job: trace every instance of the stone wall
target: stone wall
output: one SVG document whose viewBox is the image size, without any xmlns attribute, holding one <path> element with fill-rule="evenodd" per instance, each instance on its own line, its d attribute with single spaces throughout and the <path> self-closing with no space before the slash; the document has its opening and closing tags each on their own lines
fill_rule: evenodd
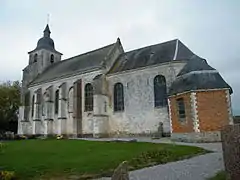
<svg viewBox="0 0 240 180">
<path fill-rule="evenodd" d="M 148 134 L 155 133 L 157 130 L 160 122 L 163 122 L 163 126 L 164 132 L 170 132 L 170 124 L 168 111 L 168 107 L 158 108 L 154 108 L 154 95 L 153 80 L 156 75 L 161 75 L 165 76 L 168 89 L 174 79 L 169 62 L 160 66 L 147 67 L 142 69 L 128 71 L 126 72 L 108 75 L 107 79 L 109 83 L 109 96 L 110 94 L 109 103 L 110 128 L 113 133 L 122 134 L 126 134 L 130 133 L 135 134 Z M 113 107 L 113 91 L 115 83 L 119 83 L 118 82 L 122 83 L 124 87 L 124 105 L 125 107 L 123 112 L 114 112 Z M 181 70 L 185 63 L 178 62 L 171 65 L 175 70 L 176 74 Z"/>
<path fill-rule="evenodd" d="M 219 131 L 213 131 L 211 132 L 197 132 L 181 133 L 172 133 L 171 135 L 171 139 L 176 141 L 191 142 L 200 142 L 198 143 L 205 142 L 220 142 L 221 140 L 221 132 Z"/>
<path fill-rule="evenodd" d="M 239 180 L 240 178 L 240 124 L 235 124 L 237 125 L 231 125 L 225 126 L 221 133 L 222 135 L 222 140 L 223 154 L 225 166 L 225 169 L 231 180 Z"/>
<path fill-rule="evenodd" d="M 55 101 L 55 93 L 58 88 L 60 93 L 59 106 L 59 112 L 67 108 L 65 120 L 65 113 L 55 114 L 54 111 L 54 102 L 51 104 L 52 108 L 50 114 L 52 114 L 51 118 L 52 122 L 44 123 L 45 119 L 44 115 L 40 114 L 40 122 L 33 124 L 31 115 L 29 118 L 30 123 L 28 128 L 32 129 L 32 133 L 36 132 L 41 132 L 45 134 L 51 132 L 54 134 L 63 134 L 61 133 L 72 135 L 76 134 L 75 127 L 76 123 L 74 119 L 74 113 L 69 110 L 71 103 L 68 103 L 70 90 L 76 81 L 80 79 L 82 80 L 82 133 L 90 135 L 101 133 L 112 135 L 144 135 L 155 134 L 158 130 L 160 121 L 163 123 L 163 129 L 165 133 L 170 133 L 170 125 L 168 107 L 156 108 L 154 106 L 154 95 L 153 80 L 156 75 L 162 75 L 166 77 L 167 89 L 175 78 L 175 75 L 180 71 L 185 64 L 185 62 L 174 62 L 171 66 L 167 63 L 160 66 L 147 67 L 137 70 L 133 70 L 119 74 L 114 74 L 106 76 L 107 94 L 104 95 L 107 106 L 107 112 L 101 113 L 102 117 L 98 116 L 94 116 L 94 111 L 85 111 L 84 104 L 84 88 L 87 83 L 93 84 L 93 78 L 105 72 L 102 70 L 98 70 L 65 78 L 50 82 L 44 83 L 40 85 L 36 85 L 29 88 L 31 98 L 36 90 L 41 89 L 42 95 L 51 87 L 51 91 L 53 92 L 53 101 Z M 113 112 L 113 87 L 116 82 L 121 82 L 124 86 L 124 100 L 125 108 L 124 112 Z M 61 98 L 63 83 L 66 93 L 66 97 Z M 25 127 L 20 127 L 23 134 L 29 133 Z M 95 102 L 95 113 L 97 113 L 96 105 L 96 100 Z M 102 105 L 101 112 L 106 108 Z M 174 75 L 171 68 L 175 68 Z M 96 122 L 97 118 L 101 123 Z M 101 126 L 101 130 L 96 126 Z M 94 99 L 99 100 L 96 96 Z M 104 128 L 108 126 L 108 130 Z M 103 130 L 105 132 L 99 132 Z M 65 103 L 65 98 L 67 99 Z"/>
<path fill-rule="evenodd" d="M 55 94 L 56 90 L 64 84 L 64 87 L 66 90 L 67 95 L 66 98 L 70 98 L 68 96 L 69 91 L 77 80 L 82 79 L 82 97 L 84 97 L 84 90 L 85 84 L 93 82 L 93 78 L 98 75 L 101 74 L 101 70 L 96 70 L 98 71 L 95 71 L 66 78 L 57 80 L 55 81 L 49 82 L 39 85 L 34 86 L 29 88 L 30 94 L 30 98 L 31 100 L 34 93 L 34 92 L 40 88 L 41 88 L 42 92 L 42 97 L 46 91 L 51 87 L 52 88 L 53 96 L 53 100 L 55 100 Z M 74 134 L 74 126 L 73 113 L 68 111 L 68 103 L 62 103 L 62 107 L 60 104 L 59 108 L 63 109 L 67 109 L 67 115 L 66 113 L 67 122 L 65 123 L 61 123 L 61 119 L 59 119 L 59 115 L 54 113 L 54 104 L 53 102 L 52 114 L 53 116 L 51 117 L 53 121 L 52 120 L 51 126 L 53 133 L 53 134 L 57 134 L 61 133 L 62 125 L 62 124 L 66 124 L 67 127 L 64 131 L 69 134 Z M 89 112 L 86 112 L 84 106 L 84 98 L 82 98 L 82 102 L 83 106 L 82 105 L 83 119 L 83 133 L 88 134 L 93 134 L 93 111 Z M 28 134 L 33 132 L 33 128 L 35 129 L 33 121 L 33 118 L 29 112 L 29 122 L 27 123 L 22 122 L 19 123 L 21 127 L 19 129 L 19 133 L 22 134 Z M 43 129 L 38 129 L 39 132 L 45 132 L 46 134 L 47 130 L 43 128 L 47 128 L 46 124 L 44 127 L 45 115 L 44 117 L 41 112 L 41 114 L 40 116 L 41 124 L 40 128 L 42 128 Z M 30 112 L 31 112 L 32 109 L 30 107 Z M 29 129 L 31 129 L 30 133 Z M 61 104 L 61 99 L 60 102 Z"/>
</svg>

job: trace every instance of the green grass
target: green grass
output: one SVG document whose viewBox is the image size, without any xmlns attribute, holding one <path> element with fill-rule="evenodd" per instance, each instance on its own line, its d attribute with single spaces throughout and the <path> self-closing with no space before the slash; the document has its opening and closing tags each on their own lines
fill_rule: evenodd
<svg viewBox="0 0 240 180">
<path fill-rule="evenodd" d="M 225 171 L 221 171 L 217 173 L 214 177 L 208 179 L 211 180 L 227 180 L 227 175 Z"/>
<path fill-rule="evenodd" d="M 23 140 L 21 141 L 14 141 L 6 143 L 4 150 L 4 152 L 0 153 L 0 166 L 5 170 L 14 171 L 22 179 L 37 179 L 41 176 L 47 177 L 62 176 L 60 177 L 68 176 L 72 174 L 77 175 L 106 175 L 106 173 L 112 172 L 118 165 L 120 163 L 125 160 L 129 161 L 131 169 L 135 169 L 157 164 L 169 162 L 191 157 L 197 154 L 202 154 L 208 152 L 198 147 L 180 146 L 168 144 L 158 144 L 134 142 L 129 143 L 117 142 L 99 142 L 75 140 Z"/>
</svg>

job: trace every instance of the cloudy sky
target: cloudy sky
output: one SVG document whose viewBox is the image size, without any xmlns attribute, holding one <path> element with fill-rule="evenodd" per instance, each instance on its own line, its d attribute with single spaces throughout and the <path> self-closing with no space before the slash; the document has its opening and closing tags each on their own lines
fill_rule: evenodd
<svg viewBox="0 0 240 180">
<path fill-rule="evenodd" d="M 210 65 L 217 69 L 228 83 L 233 87 L 234 93 L 232 97 L 234 111 L 240 113 L 240 96 L 239 91 L 240 85 L 239 81 L 240 77 L 239 69 L 240 55 L 240 0 L 148 0 L 53 0 L 0 0 L 0 81 L 11 80 L 21 80 L 22 70 L 28 63 L 28 56 L 27 52 L 35 48 L 38 39 L 42 36 L 42 32 L 46 25 L 47 21 L 47 14 L 50 13 L 50 27 L 55 44 L 57 50 L 63 53 L 63 59 L 115 42 L 119 36 L 126 51 L 153 44 L 178 38 L 194 52 L 198 55 L 207 59 Z"/>
</svg>

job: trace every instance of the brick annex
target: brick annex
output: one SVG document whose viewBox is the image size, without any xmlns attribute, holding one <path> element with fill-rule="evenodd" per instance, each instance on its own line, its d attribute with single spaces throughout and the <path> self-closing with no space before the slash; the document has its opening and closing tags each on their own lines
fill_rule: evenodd
<svg viewBox="0 0 240 180">
<path fill-rule="evenodd" d="M 50 29 L 47 24 L 42 38 L 40 38 L 35 49 L 29 52 L 29 64 L 23 69 L 22 90 L 21 97 L 22 105 L 19 111 L 18 134 L 31 135 L 64 135 L 76 137 L 103 137 L 150 136 L 158 134 L 168 134 L 174 139 L 189 141 L 219 141 L 221 127 L 232 123 L 231 100 L 232 88 L 226 83 L 217 70 L 210 66 L 206 60 L 195 54 L 178 39 L 173 40 L 125 52 L 119 38 L 113 43 L 95 50 L 63 60 L 61 59 L 62 53 L 56 50 L 54 43 L 50 36 Z"/>
</svg>

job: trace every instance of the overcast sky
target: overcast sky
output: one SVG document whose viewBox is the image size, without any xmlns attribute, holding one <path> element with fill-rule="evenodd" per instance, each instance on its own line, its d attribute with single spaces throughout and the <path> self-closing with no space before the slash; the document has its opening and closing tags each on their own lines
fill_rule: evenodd
<svg viewBox="0 0 240 180">
<path fill-rule="evenodd" d="M 234 93 L 232 97 L 234 110 L 240 114 L 240 96 L 239 91 L 240 85 L 239 81 L 240 77 L 239 69 L 240 53 L 240 0 L 133 0 L 38 0 L 0 0 L 0 81 L 9 80 L 21 80 L 22 70 L 28 63 L 28 56 L 27 52 L 34 49 L 38 40 L 42 35 L 47 22 L 47 14 L 50 13 L 50 28 L 52 32 L 51 36 L 54 40 L 56 49 L 64 54 L 63 59 L 115 42 L 119 36 L 124 47 L 125 51 L 178 38 L 196 54 L 208 60 L 209 64 L 218 70 L 226 81 L 233 87 Z"/>
</svg>

